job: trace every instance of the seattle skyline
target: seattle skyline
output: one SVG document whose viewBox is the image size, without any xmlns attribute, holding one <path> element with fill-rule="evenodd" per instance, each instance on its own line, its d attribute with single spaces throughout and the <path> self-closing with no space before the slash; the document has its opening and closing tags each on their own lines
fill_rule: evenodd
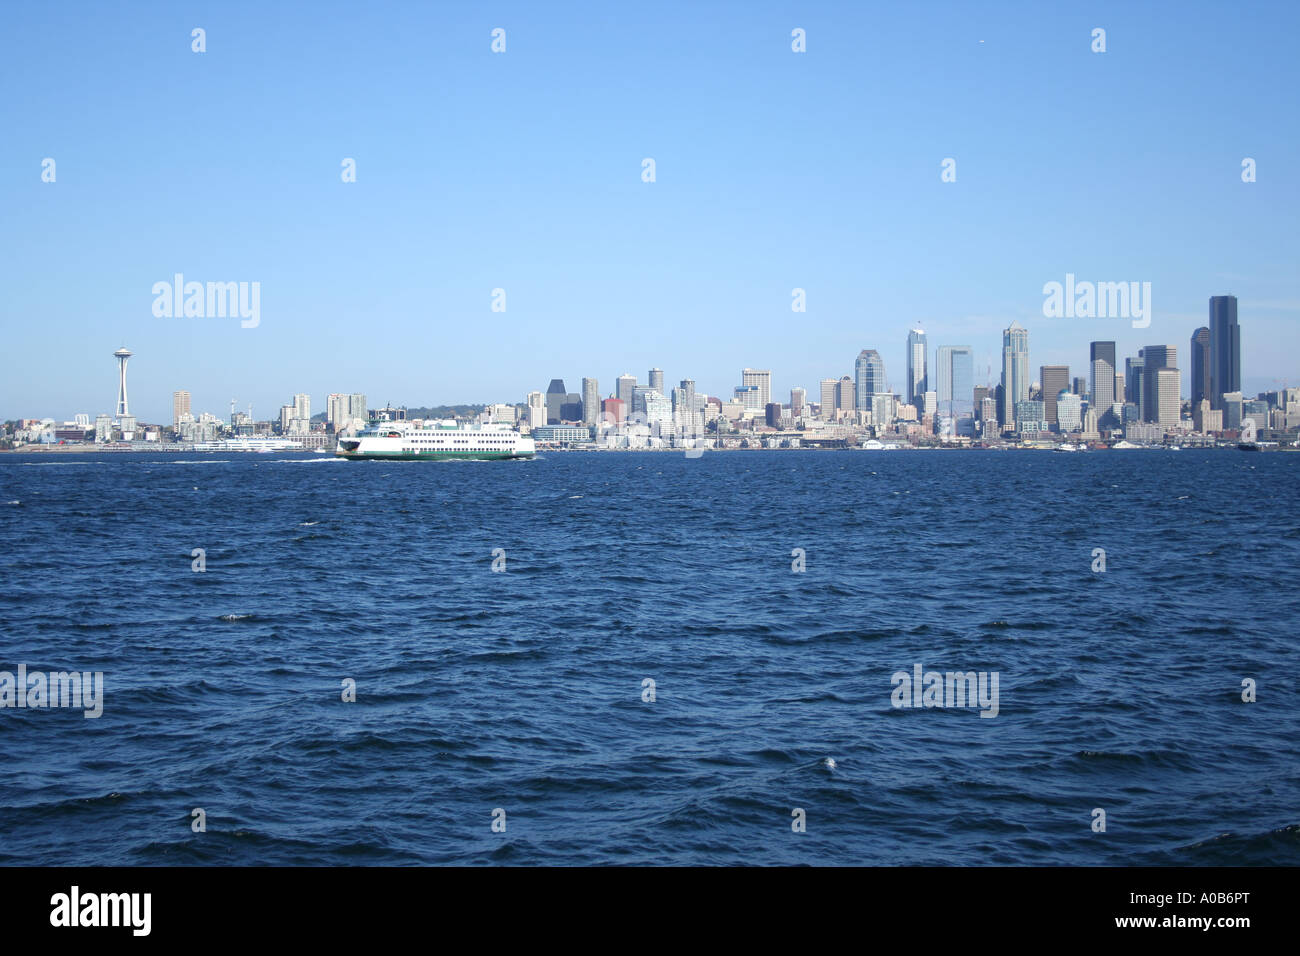
<svg viewBox="0 0 1300 956">
<path fill-rule="evenodd" d="M 1 271 L 10 366 L 0 384 L 0 414 L 70 416 L 102 405 L 97 345 L 130 344 L 136 414 L 164 421 L 171 391 L 187 388 L 199 407 L 277 408 L 291 392 L 359 391 L 395 404 L 513 401 L 557 374 L 575 382 L 663 364 L 669 381 L 690 377 L 708 394 L 729 395 L 737 367 L 772 367 L 774 394 L 848 373 L 862 348 L 879 350 L 895 392 L 905 387 L 904 329 L 924 328 L 931 344 L 971 344 L 975 383 L 998 379 L 1000 331 L 1016 320 L 1034 337 L 1032 364 L 1081 366 L 1090 340 L 1114 340 L 1121 355 L 1155 341 L 1185 343 L 1212 295 L 1235 294 L 1248 331 L 1241 343 L 1245 393 L 1291 381 L 1300 347 L 1299 241 L 1292 226 L 1300 189 L 1286 172 L 1300 142 L 1279 96 L 1300 86 L 1289 45 L 1300 11 L 1277 5 L 1269 32 L 1207 4 L 1131 9 L 977 11 L 945 4 L 922 26 L 904 12 L 827 5 L 799 11 L 666 4 L 607 31 L 592 6 L 544 13 L 514 4 L 490 12 L 409 10 L 410 30 L 393 33 L 381 11 L 360 10 L 346 26 L 240 5 L 203 15 L 207 51 L 191 52 L 188 24 L 162 14 L 132 27 L 90 4 L 54 28 L 46 10 L 21 8 L 0 46 L 13 71 L 41 76 L 30 97 L 12 104 L 0 189 L 14 246 Z M 1100 281 L 1151 282 L 1153 325 L 1136 331 L 1124 320 L 1043 318 L 1043 285 L 1070 273 Z M 252 329 L 231 318 L 158 318 L 151 310 L 153 285 L 178 273 L 201 282 L 260 282 L 261 322 Z M 84 77 L 112 72 L 112 89 L 85 87 Z M 791 52 L 792 28 L 807 30 L 807 53 Z M 507 30 L 507 51 L 491 53 L 491 29 Z M 68 360 L 67 342 L 86 343 L 87 361 Z M 1090 32 L 1107 30 L 1107 51 L 1092 52 Z M 1220 67 L 1212 76 L 1200 67 L 1209 45 Z M 1242 181 L 1243 159 L 1258 164 L 1255 182 Z M 804 290 L 806 312 L 791 311 L 793 290 Z M 58 164 L 55 181 L 41 180 L 45 158 Z M 642 181 L 644 159 L 655 160 L 655 182 Z M 945 160 L 955 159 L 955 182 L 941 180 Z M 355 183 L 340 178 L 344 161 L 354 162 Z M 164 133 L 167 116 L 189 133 Z"/>
</svg>

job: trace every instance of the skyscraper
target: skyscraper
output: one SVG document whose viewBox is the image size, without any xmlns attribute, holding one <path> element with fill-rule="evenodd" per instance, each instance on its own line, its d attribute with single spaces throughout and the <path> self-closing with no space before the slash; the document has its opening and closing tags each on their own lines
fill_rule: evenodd
<svg viewBox="0 0 1300 956">
<path fill-rule="evenodd" d="M 968 346 L 940 346 L 936 353 L 936 379 L 935 388 L 939 409 L 945 411 L 965 410 L 968 402 L 968 396 L 973 396 L 973 349 Z"/>
<path fill-rule="evenodd" d="M 301 393 L 293 395 L 294 418 L 304 421 L 309 422 L 311 417 L 310 404 L 310 395 L 305 393 Z"/>
<path fill-rule="evenodd" d="M 927 370 L 927 358 L 928 348 L 926 332 L 919 329 L 913 329 L 908 333 L 907 342 L 907 401 L 919 408 L 923 407 L 923 393 L 929 389 Z M 879 391 L 886 390 L 882 387 Z"/>
<path fill-rule="evenodd" d="M 178 390 L 173 393 L 173 429 L 179 425 L 181 416 L 191 414 L 191 397 L 189 392 L 185 390 Z"/>
<path fill-rule="evenodd" d="M 1044 420 L 1051 425 L 1059 425 L 1058 408 L 1058 394 L 1063 390 L 1068 393 L 1070 389 L 1069 367 L 1061 365 L 1040 366 L 1040 380 L 1044 406 Z"/>
<path fill-rule="evenodd" d="M 1143 360 L 1140 349 L 1137 358 L 1126 358 L 1125 391 L 1124 401 L 1140 408 L 1141 404 Z"/>
<path fill-rule="evenodd" d="M 858 410 L 870 411 L 872 407 L 872 395 L 886 391 L 884 363 L 877 350 L 865 349 L 860 352 L 855 361 L 855 380 L 856 406 Z"/>
<path fill-rule="evenodd" d="M 1161 366 L 1150 376 L 1152 397 L 1152 421 L 1164 426 L 1174 426 L 1179 422 L 1181 410 L 1180 391 L 1181 373 L 1176 367 Z"/>
<path fill-rule="evenodd" d="M 530 429 L 546 425 L 546 413 L 545 398 L 540 391 L 528 392 L 527 400 L 528 416 L 527 420 Z"/>
<path fill-rule="evenodd" d="M 622 403 L 623 414 L 628 415 L 632 409 L 634 393 L 637 386 L 637 378 L 629 373 L 617 377 L 615 395 Z"/>
<path fill-rule="evenodd" d="M 1090 407 L 1100 410 L 1109 409 L 1116 399 L 1114 387 L 1116 364 L 1116 343 L 1112 341 L 1093 341 L 1090 346 L 1091 376 Z"/>
<path fill-rule="evenodd" d="M 1191 372 L 1190 391 L 1191 404 L 1194 409 L 1198 408 L 1201 400 L 1209 398 L 1212 390 L 1211 383 L 1211 330 L 1207 327 L 1202 327 L 1195 330 L 1191 338 L 1190 363 Z"/>
<path fill-rule="evenodd" d="M 1028 332 L 1014 320 L 1003 333 L 1003 345 L 1002 354 L 1003 362 L 1001 383 L 1002 389 L 1000 412 L 1002 425 L 1012 425 L 1015 421 L 1015 407 L 1018 402 L 1027 401 L 1029 395 Z"/>
<path fill-rule="evenodd" d="M 763 409 L 771 400 L 771 371 L 747 368 L 742 370 L 742 385 L 758 387 L 757 400 L 757 407 Z"/>
<path fill-rule="evenodd" d="M 123 347 L 113 353 L 118 362 L 119 368 L 119 390 L 115 413 L 115 417 L 120 418 L 130 416 L 128 405 L 126 379 L 127 363 L 133 352 Z"/>
<path fill-rule="evenodd" d="M 567 399 L 567 394 L 563 379 L 552 379 L 546 393 L 546 424 L 560 424 L 562 420 L 563 407 Z"/>
<path fill-rule="evenodd" d="M 1224 394 L 1239 392 L 1241 387 L 1240 331 L 1237 319 L 1237 300 L 1235 296 L 1214 296 L 1209 299 L 1210 327 L 1211 340 L 1210 345 L 1210 400 L 1213 409 L 1224 409 Z"/>
<path fill-rule="evenodd" d="M 600 405 L 598 379 L 585 377 L 582 380 L 582 394 L 583 424 L 592 425 L 599 423 L 601 410 Z"/>
<path fill-rule="evenodd" d="M 1176 345 L 1150 345 L 1142 348 L 1143 368 L 1142 420 L 1148 422 L 1160 422 L 1160 395 L 1157 388 L 1161 377 L 1156 374 L 1159 369 L 1177 369 Z M 1177 396 L 1178 391 L 1176 387 L 1173 393 Z M 1173 420 L 1177 422 L 1177 414 Z"/>
<path fill-rule="evenodd" d="M 791 388 L 790 405 L 792 417 L 797 418 L 802 417 L 806 400 L 806 390 L 802 387 L 795 387 Z"/>
<path fill-rule="evenodd" d="M 838 382 L 836 388 L 835 404 L 836 412 L 851 412 L 857 407 L 855 400 L 855 385 L 852 377 L 845 375 Z"/>
<path fill-rule="evenodd" d="M 837 383 L 837 379 L 822 379 L 820 383 L 820 416 L 822 420 L 829 421 L 835 417 L 835 412 Z"/>
<path fill-rule="evenodd" d="M 651 368 L 648 373 L 648 383 L 650 387 L 661 394 L 666 394 L 664 387 L 664 374 L 662 370 L 658 368 Z"/>
</svg>

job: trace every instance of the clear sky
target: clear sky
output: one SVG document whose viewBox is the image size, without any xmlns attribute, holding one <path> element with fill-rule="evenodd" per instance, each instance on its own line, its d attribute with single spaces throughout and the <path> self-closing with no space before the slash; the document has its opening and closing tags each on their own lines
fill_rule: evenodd
<svg viewBox="0 0 1300 956">
<path fill-rule="evenodd" d="M 1065 364 L 1085 375 L 1090 339 L 1116 339 L 1121 359 L 1146 344 L 1176 344 L 1186 392 L 1188 341 L 1214 294 L 1238 295 L 1246 391 L 1300 383 L 1300 132 L 1300 3 L 1268 3 L 547 3 L 26 3 L 6 6 L 0 31 L 0 320 L 3 324 L 0 418 L 111 413 L 116 394 L 115 348 L 129 347 L 132 412 L 145 420 L 170 421 L 170 392 L 188 388 L 196 409 L 227 415 L 231 398 L 267 419 L 296 392 L 310 392 L 317 413 L 329 392 L 366 392 L 371 405 L 513 401 L 561 376 L 573 392 L 591 375 L 608 395 L 618 374 L 662 367 L 670 384 L 689 376 L 708 394 L 730 395 L 743 367 L 772 368 L 774 393 L 850 373 L 859 349 L 880 350 L 892 388 L 903 391 L 905 334 L 920 325 L 931 343 L 974 346 L 977 384 L 998 373 L 1001 329 L 1016 319 L 1030 331 L 1030 365 Z M 1090 281 L 1151 281 L 1153 323 L 1141 331 L 1122 319 L 1044 319 L 1042 286 L 1069 273 Z M 180 272 L 190 281 L 260 282 L 260 325 L 245 330 L 235 318 L 156 318 L 152 286 Z M 1242 158 L 1256 160 L 1258 182 L 1241 182 Z M 807 312 L 791 312 L 792 288 L 806 289 Z M 206 53 L 191 52 L 193 27 L 206 29 Z M 941 162 L 956 159 L 957 182 L 941 183 Z M 791 52 L 793 28 L 806 30 L 807 53 Z M 506 313 L 491 312 L 492 289 L 506 289 Z M 356 183 L 341 182 L 343 158 L 356 160 Z M 506 30 L 506 53 L 490 51 L 495 27 Z M 1106 29 L 1106 53 L 1091 52 L 1095 27 Z M 655 159 L 657 182 L 641 181 L 645 157 Z M 56 182 L 41 182 L 44 158 L 55 159 Z"/>
</svg>

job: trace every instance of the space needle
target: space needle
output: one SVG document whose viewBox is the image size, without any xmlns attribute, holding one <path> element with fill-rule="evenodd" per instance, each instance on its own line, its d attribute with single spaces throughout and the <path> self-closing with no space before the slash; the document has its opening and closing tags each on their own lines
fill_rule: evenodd
<svg viewBox="0 0 1300 956">
<path fill-rule="evenodd" d="M 119 391 L 115 416 L 119 419 L 129 416 L 126 381 L 126 375 L 127 361 L 134 353 L 123 347 L 113 353 L 119 363 Z"/>
</svg>

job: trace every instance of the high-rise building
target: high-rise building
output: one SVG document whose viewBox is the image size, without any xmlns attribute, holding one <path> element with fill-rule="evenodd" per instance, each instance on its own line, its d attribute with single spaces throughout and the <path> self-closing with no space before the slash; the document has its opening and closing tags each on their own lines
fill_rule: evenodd
<svg viewBox="0 0 1300 956">
<path fill-rule="evenodd" d="M 528 392 L 527 399 L 528 418 L 527 422 L 530 429 L 545 426 L 547 422 L 546 402 L 543 393 L 539 391 Z"/>
<path fill-rule="evenodd" d="M 1075 394 L 1079 395 L 1082 399 L 1086 399 L 1089 394 L 1088 381 L 1086 377 L 1078 376 L 1073 379 L 1071 391 Z"/>
<path fill-rule="evenodd" d="M 1161 369 L 1177 369 L 1176 345 L 1148 345 L 1141 350 L 1143 361 L 1143 392 L 1141 405 L 1142 420 L 1146 422 L 1159 423 L 1161 411 L 1157 389 L 1159 377 L 1156 373 Z"/>
<path fill-rule="evenodd" d="M 1015 410 L 1017 403 L 1028 400 L 1030 383 L 1029 378 L 1028 331 L 1014 321 L 1003 333 L 1002 395 L 1000 413 L 1003 426 L 1015 424 Z"/>
<path fill-rule="evenodd" d="M 1211 333 L 1209 327 L 1200 327 L 1194 331 L 1191 338 L 1190 357 L 1191 378 L 1190 383 L 1190 398 L 1193 408 L 1196 408 L 1201 400 L 1209 398 L 1212 390 L 1211 383 Z"/>
<path fill-rule="evenodd" d="M 1070 391 L 1069 387 L 1063 387 L 1056 392 L 1052 399 L 1056 416 L 1055 422 L 1058 432 L 1067 434 L 1080 430 L 1082 423 L 1082 404 L 1080 396 Z"/>
<path fill-rule="evenodd" d="M 1224 409 L 1224 394 L 1239 392 L 1241 387 L 1240 331 L 1237 319 L 1237 300 L 1235 296 L 1214 296 L 1209 299 L 1210 327 L 1210 397 L 1212 409 Z"/>
<path fill-rule="evenodd" d="M 1173 426 L 1179 424 L 1181 408 L 1180 391 L 1181 373 L 1176 367 L 1161 366 L 1155 370 L 1154 375 L 1150 376 L 1152 385 L 1153 422 L 1165 426 Z"/>
<path fill-rule="evenodd" d="M 928 346 L 926 333 L 918 328 L 908 332 L 907 341 L 907 401 L 919 408 L 923 405 L 923 393 L 929 389 L 927 363 Z M 886 390 L 883 386 L 872 390 L 882 392 Z"/>
<path fill-rule="evenodd" d="M 1143 362 L 1139 351 L 1139 357 L 1126 357 L 1125 362 L 1125 392 L 1122 399 L 1127 403 L 1136 405 L 1140 404 L 1140 381 Z"/>
<path fill-rule="evenodd" d="M 762 409 L 771 401 L 771 371 L 746 368 L 742 370 L 742 386 L 756 386 L 758 390 L 758 401 L 757 408 Z"/>
<path fill-rule="evenodd" d="M 703 419 L 700 399 L 696 396 L 695 383 L 693 379 L 685 379 L 680 382 L 679 387 L 673 390 L 674 422 L 689 434 L 697 434 L 703 427 Z"/>
<path fill-rule="evenodd" d="M 598 382 L 595 378 L 583 377 L 582 382 L 582 407 L 583 413 L 582 418 L 583 424 L 590 426 L 599 423 L 601 410 L 600 406 Z"/>
<path fill-rule="evenodd" d="M 602 416 L 603 420 L 612 424 L 618 424 L 625 420 L 625 414 L 626 406 L 622 399 L 618 398 L 610 398 L 602 401 Z"/>
<path fill-rule="evenodd" d="M 636 377 L 630 374 L 625 374 L 617 377 L 616 384 L 615 397 L 621 400 L 624 415 L 629 414 L 632 408 L 634 393 L 638 383 Z"/>
<path fill-rule="evenodd" d="M 1060 365 L 1040 366 L 1040 383 L 1043 399 L 1045 420 L 1051 425 L 1055 426 L 1059 424 L 1058 417 L 1058 394 L 1062 391 L 1069 392 L 1070 388 L 1069 367 Z"/>
<path fill-rule="evenodd" d="M 855 380 L 856 406 L 858 410 L 871 411 L 873 394 L 886 392 L 884 362 L 876 349 L 865 349 L 860 352 L 855 361 Z"/>
<path fill-rule="evenodd" d="M 989 397 L 990 390 L 988 386 L 977 386 L 972 389 L 973 411 L 976 418 L 981 420 L 984 400 Z"/>
<path fill-rule="evenodd" d="M 837 379 L 822 379 L 820 383 L 820 406 L 819 410 L 821 419 L 825 421 L 832 420 L 835 416 L 837 383 Z"/>
<path fill-rule="evenodd" d="M 845 375 L 837 382 L 835 398 L 835 408 L 837 413 L 845 412 L 851 412 L 857 407 L 854 381 L 852 377 Z"/>
<path fill-rule="evenodd" d="M 546 424 L 560 424 L 562 420 L 563 406 L 567 400 L 568 395 L 563 380 L 558 378 L 551 380 L 546 393 Z"/>
<path fill-rule="evenodd" d="M 1223 410 L 1211 410 L 1208 398 L 1203 398 L 1193 405 L 1193 423 L 1196 431 L 1205 434 L 1223 431 Z"/>
<path fill-rule="evenodd" d="M 191 397 L 189 392 L 185 390 L 173 391 L 173 428 L 179 427 L 181 416 L 191 414 Z"/>
<path fill-rule="evenodd" d="M 936 352 L 936 381 L 934 387 L 939 408 L 949 412 L 966 409 L 967 396 L 972 394 L 973 372 L 973 349 L 968 346 L 939 346 Z"/>
<path fill-rule="evenodd" d="M 119 388 L 115 416 L 119 419 L 130 415 L 128 405 L 126 377 L 127 363 L 133 352 L 123 347 L 113 353 L 119 365 Z"/>
<path fill-rule="evenodd" d="M 804 413 L 804 407 L 806 403 L 806 390 L 802 387 L 792 387 L 790 397 L 791 416 L 797 418 L 802 417 Z"/>
<path fill-rule="evenodd" d="M 311 417 L 310 404 L 310 395 L 305 393 L 298 393 L 293 396 L 294 418 L 307 422 L 309 422 Z"/>
<path fill-rule="evenodd" d="M 1112 341 L 1095 341 L 1090 344 L 1091 380 L 1090 407 L 1096 409 L 1107 409 L 1116 401 L 1114 387 L 1116 367 L 1116 343 Z"/>
<path fill-rule="evenodd" d="M 662 394 L 666 394 L 664 387 L 664 374 L 662 370 L 658 368 L 651 368 L 648 373 L 648 383 L 651 388 Z"/>
</svg>

